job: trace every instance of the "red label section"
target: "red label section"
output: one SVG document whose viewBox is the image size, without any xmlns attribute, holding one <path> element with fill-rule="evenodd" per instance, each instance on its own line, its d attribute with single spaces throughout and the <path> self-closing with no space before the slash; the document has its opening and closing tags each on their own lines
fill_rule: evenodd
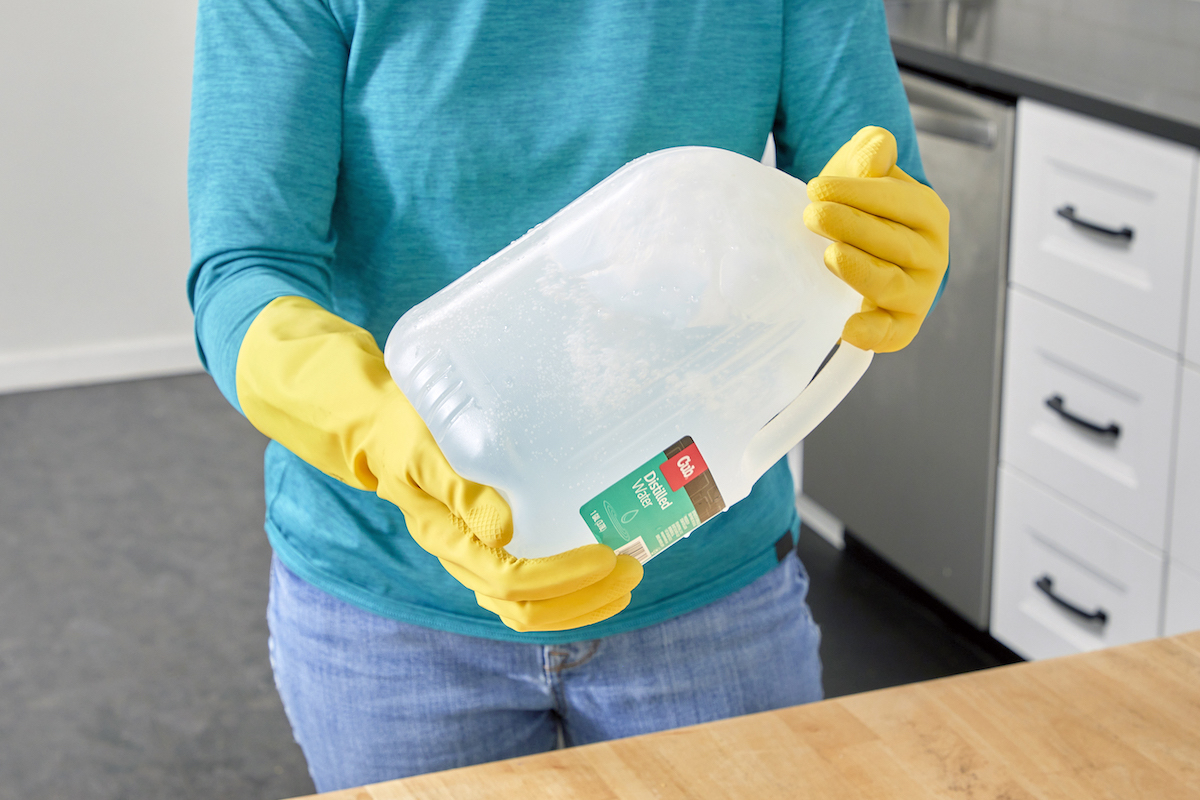
<svg viewBox="0 0 1200 800">
<path fill-rule="evenodd" d="M 659 469 L 667 481 L 672 491 L 677 491 L 691 481 L 706 472 L 708 468 L 696 445 L 693 444 L 660 465 Z"/>
</svg>

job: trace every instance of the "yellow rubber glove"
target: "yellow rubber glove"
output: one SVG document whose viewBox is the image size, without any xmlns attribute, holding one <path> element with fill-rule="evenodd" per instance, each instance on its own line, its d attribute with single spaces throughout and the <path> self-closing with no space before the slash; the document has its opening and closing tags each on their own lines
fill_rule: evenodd
<svg viewBox="0 0 1200 800">
<path fill-rule="evenodd" d="M 949 212 L 937 194 L 896 167 L 897 147 L 894 135 L 881 127 L 864 127 L 831 158 L 818 177 L 808 183 L 809 204 L 803 215 L 808 229 L 835 241 L 824 252 L 826 266 L 864 296 L 862 310 L 847 321 L 842 339 L 861 349 L 887 353 L 901 349 L 912 341 L 933 304 L 948 265 Z"/>
<path fill-rule="evenodd" d="M 437 558 L 453 577 L 476 593 L 477 602 L 515 630 L 564 630 L 599 622 L 625 609 L 643 572 L 639 561 L 601 544 L 589 545 L 549 558 L 519 559 L 503 550 L 512 537 L 511 508 L 493 488 L 465 480 L 448 464 L 428 429 L 391 378 L 373 335 L 301 297 L 281 297 L 268 304 L 252 323 L 240 348 L 236 374 L 237 397 L 247 418 L 259 430 L 317 468 L 352 487 L 372 491 L 401 508 L 414 541 Z"/>
</svg>

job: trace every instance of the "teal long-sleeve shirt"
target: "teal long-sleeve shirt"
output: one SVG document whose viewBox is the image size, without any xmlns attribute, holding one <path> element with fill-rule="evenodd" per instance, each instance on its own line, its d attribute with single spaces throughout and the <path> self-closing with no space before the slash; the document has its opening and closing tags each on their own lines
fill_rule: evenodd
<svg viewBox="0 0 1200 800">
<path fill-rule="evenodd" d="M 773 132 L 779 167 L 806 181 L 863 125 L 882 125 L 897 135 L 902 169 L 923 180 L 908 108 L 888 42 L 882 0 L 713 0 L 706 2 L 610 0 L 500 2 L 425 0 L 200 0 L 190 141 L 189 197 L 193 261 L 188 283 L 201 359 L 226 397 L 239 409 L 235 386 L 237 356 L 245 332 L 262 307 L 278 296 L 300 295 L 369 330 L 381 345 L 400 315 L 539 223 L 625 163 L 648 152 L 677 145 L 710 145 L 758 157 Z M 761 478 L 750 496 L 650 563 L 628 609 L 606 622 L 559 634 L 518 634 L 505 627 L 408 536 L 400 510 L 375 495 L 344 486 L 272 442 L 264 458 L 268 537 L 281 560 L 304 580 L 369 611 L 424 626 L 478 636 L 536 643 L 556 643 L 621 633 L 685 613 L 745 586 L 776 564 L 775 541 L 797 527 L 790 475 L 782 462 Z"/>
</svg>

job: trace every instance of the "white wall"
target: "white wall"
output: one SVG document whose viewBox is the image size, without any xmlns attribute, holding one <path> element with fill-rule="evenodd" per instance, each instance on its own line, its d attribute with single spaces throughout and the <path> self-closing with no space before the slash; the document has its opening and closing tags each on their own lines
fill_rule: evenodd
<svg viewBox="0 0 1200 800">
<path fill-rule="evenodd" d="M 0 393 L 199 370 L 184 291 L 189 258 L 186 200 L 186 151 L 195 9 L 195 0 L 45 0 L 6 3 L 0 31 Z"/>
</svg>

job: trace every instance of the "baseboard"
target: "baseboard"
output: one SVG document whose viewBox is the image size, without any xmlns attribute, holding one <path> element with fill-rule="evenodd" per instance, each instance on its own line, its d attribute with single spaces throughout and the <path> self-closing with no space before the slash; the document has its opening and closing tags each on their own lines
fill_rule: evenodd
<svg viewBox="0 0 1200 800">
<path fill-rule="evenodd" d="M 835 547 L 843 550 L 845 546 L 844 534 L 845 530 L 843 523 L 832 514 L 806 495 L 801 492 L 796 495 L 796 507 L 803 523 Z"/>
<path fill-rule="evenodd" d="M 0 394 L 84 385 L 189 373 L 200 371 L 201 367 L 192 335 L 180 335 L 45 349 L 8 354 L 0 353 Z"/>
</svg>

